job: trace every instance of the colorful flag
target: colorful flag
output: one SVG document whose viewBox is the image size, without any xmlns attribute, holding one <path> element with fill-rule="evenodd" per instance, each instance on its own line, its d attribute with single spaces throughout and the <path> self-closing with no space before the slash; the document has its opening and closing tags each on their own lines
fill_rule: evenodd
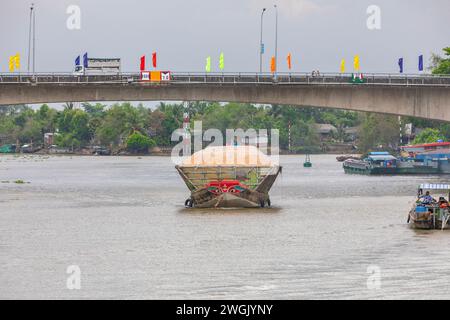
<svg viewBox="0 0 450 320">
<path fill-rule="evenodd" d="M 141 56 L 140 61 L 140 71 L 144 71 L 145 69 L 145 55 L 143 56 Z"/>
<path fill-rule="evenodd" d="M 219 62 L 219 66 L 220 70 L 224 70 L 224 56 L 223 51 L 220 55 Z"/>
<path fill-rule="evenodd" d="M 152 60 L 153 68 L 156 68 L 157 66 L 157 54 L 158 53 L 154 52 L 152 54 Z"/>
<path fill-rule="evenodd" d="M 276 63 L 275 58 L 276 57 L 272 56 L 271 61 L 271 72 L 274 73 L 276 72 Z"/>
<path fill-rule="evenodd" d="M 359 55 L 355 55 L 354 60 L 354 69 L 355 71 L 359 71 L 360 69 L 360 59 Z"/>
<path fill-rule="evenodd" d="M 340 71 L 341 73 L 345 73 L 345 59 L 342 59 L 340 65 Z"/>
<path fill-rule="evenodd" d="M 291 53 L 289 53 L 287 57 L 288 70 L 289 69 L 290 71 L 292 67 L 291 62 Z"/>
<path fill-rule="evenodd" d="M 75 66 L 79 66 L 80 64 L 80 54 L 75 60 Z"/>
<path fill-rule="evenodd" d="M 15 65 L 14 56 L 10 56 L 9 59 L 9 71 L 12 72 L 14 71 Z"/>
<path fill-rule="evenodd" d="M 402 58 L 400 58 L 398 62 L 399 68 L 399 72 L 402 73 L 403 73 L 403 71 L 404 59 Z"/>
<path fill-rule="evenodd" d="M 420 55 L 419 58 L 419 63 L 418 67 L 419 71 L 423 71 L 424 68 L 423 63 L 423 55 Z"/>
<path fill-rule="evenodd" d="M 20 55 L 18 52 L 15 57 L 15 67 L 16 69 L 20 69 Z"/>
<path fill-rule="evenodd" d="M 14 56 L 10 56 L 9 59 L 9 68 L 10 72 L 13 72 L 15 69 L 19 69 L 20 67 L 20 54 L 18 53 Z"/>
<path fill-rule="evenodd" d="M 84 68 L 88 68 L 88 53 L 86 52 L 83 56 L 83 64 Z"/>
<path fill-rule="evenodd" d="M 206 72 L 211 72 L 211 58 L 209 55 L 206 59 L 206 64 L 205 68 Z"/>
</svg>

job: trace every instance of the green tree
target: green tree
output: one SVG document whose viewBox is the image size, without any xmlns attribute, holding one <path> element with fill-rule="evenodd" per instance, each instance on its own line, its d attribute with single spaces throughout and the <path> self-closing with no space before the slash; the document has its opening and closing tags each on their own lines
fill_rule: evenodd
<svg viewBox="0 0 450 320">
<path fill-rule="evenodd" d="M 88 114 L 84 111 L 79 109 L 72 109 L 66 108 L 61 112 L 59 113 L 57 123 L 58 128 L 61 135 L 61 139 L 57 139 L 57 143 L 63 147 L 67 147 L 71 146 L 78 147 L 85 145 L 89 142 L 92 137 L 88 124 L 89 124 L 89 118 Z"/>
<path fill-rule="evenodd" d="M 443 58 L 435 54 L 432 55 L 431 62 L 431 66 L 432 74 L 441 75 L 446 75 L 450 74 L 450 47 L 447 47 L 443 49 L 446 58 Z"/>
<path fill-rule="evenodd" d="M 359 129 L 359 141 L 358 146 L 361 152 L 367 152 L 371 150 L 379 148 L 395 150 L 397 149 L 399 142 L 400 127 L 396 116 L 370 113 L 366 114 L 362 115 L 363 119 Z"/>
<path fill-rule="evenodd" d="M 111 108 L 107 110 L 102 122 L 96 126 L 95 133 L 96 140 L 104 144 L 122 145 L 124 139 L 134 131 L 143 129 L 145 123 L 148 116 L 148 110 L 147 110 L 141 106 L 136 108 L 127 102 L 120 104 L 114 104 Z"/>
<path fill-rule="evenodd" d="M 443 134 L 437 129 L 430 128 L 426 128 L 416 136 L 413 142 L 413 144 L 420 144 L 437 142 L 439 140 L 444 140 L 445 138 Z"/>
<path fill-rule="evenodd" d="M 127 139 L 127 149 L 132 152 L 140 152 L 147 153 L 149 148 L 155 146 L 155 144 L 153 140 L 147 136 L 144 135 L 137 131 L 136 131 L 130 135 Z"/>
</svg>

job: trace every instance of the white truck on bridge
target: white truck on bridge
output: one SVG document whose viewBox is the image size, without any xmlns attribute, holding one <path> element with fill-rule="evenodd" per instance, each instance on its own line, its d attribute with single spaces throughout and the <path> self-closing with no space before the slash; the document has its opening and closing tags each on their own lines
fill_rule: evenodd
<svg viewBox="0 0 450 320">
<path fill-rule="evenodd" d="M 81 65 L 76 65 L 73 74 L 77 76 L 88 75 L 115 75 L 120 74 L 121 70 L 121 58 L 87 58 L 87 66 Z"/>
</svg>

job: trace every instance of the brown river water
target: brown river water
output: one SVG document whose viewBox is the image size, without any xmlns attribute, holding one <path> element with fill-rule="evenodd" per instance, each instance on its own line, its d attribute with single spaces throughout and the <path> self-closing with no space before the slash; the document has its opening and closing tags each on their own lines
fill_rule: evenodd
<svg viewBox="0 0 450 320">
<path fill-rule="evenodd" d="M 281 156 L 283 172 L 271 191 L 272 208 L 239 210 L 235 209 L 185 209 L 183 205 L 189 193 L 168 157 L 120 157 L 16 156 L 7 155 L 0 158 L 0 298 L 74 299 L 89 298 L 124 299 L 272 299 L 450 299 L 450 231 L 417 231 L 407 227 L 406 218 L 416 193 L 417 185 L 423 182 L 449 182 L 446 176 L 370 176 L 345 175 L 341 165 L 330 155 L 312 156 L 313 169 L 302 168 L 304 156 Z M 69 290 L 67 283 L 69 266 L 78 266 L 80 289 Z M 24 180 L 24 184 L 13 183 L 18 179 Z"/>
</svg>

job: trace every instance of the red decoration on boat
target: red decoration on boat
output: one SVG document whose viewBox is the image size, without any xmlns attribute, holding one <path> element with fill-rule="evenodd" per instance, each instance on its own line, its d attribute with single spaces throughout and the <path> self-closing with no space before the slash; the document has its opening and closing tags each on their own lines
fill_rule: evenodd
<svg viewBox="0 0 450 320">
<path fill-rule="evenodd" d="M 239 193 L 247 189 L 247 187 L 243 185 L 237 180 L 224 180 L 220 181 L 214 181 L 207 184 L 206 187 L 209 191 L 215 194 L 226 193 Z"/>
</svg>

